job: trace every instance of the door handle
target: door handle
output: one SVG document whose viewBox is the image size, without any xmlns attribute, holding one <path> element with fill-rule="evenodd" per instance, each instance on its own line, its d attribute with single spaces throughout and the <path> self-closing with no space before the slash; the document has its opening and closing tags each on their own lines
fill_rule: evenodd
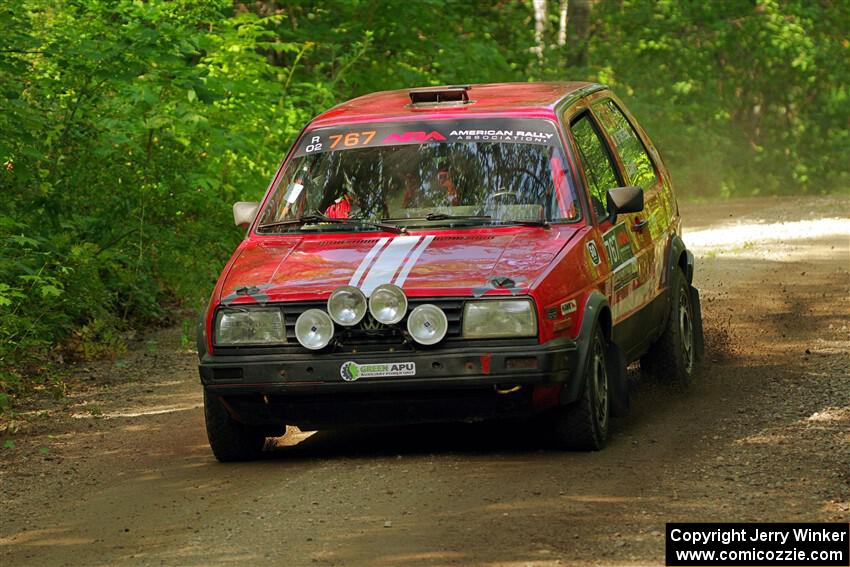
<svg viewBox="0 0 850 567">
<path fill-rule="evenodd" d="M 649 223 L 649 221 L 645 219 L 644 220 L 640 220 L 635 222 L 632 226 L 632 231 L 637 232 L 642 231 Z"/>
</svg>

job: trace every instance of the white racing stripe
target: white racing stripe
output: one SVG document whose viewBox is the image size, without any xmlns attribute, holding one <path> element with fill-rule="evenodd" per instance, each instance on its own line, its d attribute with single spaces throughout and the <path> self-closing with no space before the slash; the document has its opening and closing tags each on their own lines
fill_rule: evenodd
<svg viewBox="0 0 850 567">
<path fill-rule="evenodd" d="M 378 241 L 367 254 L 363 259 L 349 281 L 349 285 L 357 287 L 364 273 L 371 263 L 373 259 L 384 246 L 389 239 L 390 238 L 385 237 L 378 240 Z"/>
<path fill-rule="evenodd" d="M 413 251 L 396 278 L 394 282 L 397 286 L 402 287 L 412 269 L 425 249 L 426 249 L 434 238 L 433 234 L 424 237 L 417 247 Z"/>
<path fill-rule="evenodd" d="M 360 286 L 361 291 L 368 297 L 377 286 L 390 282 L 401 264 L 416 244 L 420 241 L 421 237 L 417 236 L 404 236 L 395 238 L 383 250 L 367 273 L 363 282 Z M 353 276 L 352 281 L 356 281 Z"/>
</svg>

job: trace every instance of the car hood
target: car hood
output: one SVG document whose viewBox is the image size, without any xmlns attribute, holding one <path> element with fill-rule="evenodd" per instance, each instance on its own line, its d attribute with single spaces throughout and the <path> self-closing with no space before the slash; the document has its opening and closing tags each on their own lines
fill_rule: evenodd
<svg viewBox="0 0 850 567">
<path fill-rule="evenodd" d="M 575 233 L 571 227 L 551 228 L 519 227 L 486 232 L 438 233 L 381 237 L 360 234 L 343 237 L 328 234 L 271 238 L 246 242 L 225 278 L 221 288 L 221 302 L 230 303 L 322 299 L 340 285 L 356 285 L 368 296 L 377 285 L 388 283 L 399 285 L 411 296 L 477 295 L 495 287 L 526 289 L 546 268 Z"/>
</svg>

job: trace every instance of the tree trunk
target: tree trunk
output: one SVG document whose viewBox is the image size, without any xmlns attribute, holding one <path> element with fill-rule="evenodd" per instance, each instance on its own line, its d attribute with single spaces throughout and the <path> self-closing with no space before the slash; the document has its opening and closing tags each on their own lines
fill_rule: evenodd
<svg viewBox="0 0 850 567">
<path fill-rule="evenodd" d="M 558 46 L 563 46 L 566 44 L 567 32 L 568 12 L 569 0 L 560 0 L 560 8 L 559 29 L 557 42 Z"/>
<path fill-rule="evenodd" d="M 545 48 L 544 34 L 546 26 L 547 14 L 547 0 L 532 0 L 535 22 L 535 46 L 532 50 L 537 56 L 539 63 L 543 63 L 544 48 Z"/>
</svg>

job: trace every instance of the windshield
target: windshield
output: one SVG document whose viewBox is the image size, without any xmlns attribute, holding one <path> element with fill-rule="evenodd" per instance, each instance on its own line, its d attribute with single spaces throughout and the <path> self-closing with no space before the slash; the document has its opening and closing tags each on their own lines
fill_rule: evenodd
<svg viewBox="0 0 850 567">
<path fill-rule="evenodd" d="M 471 226 L 489 224 L 572 222 L 578 220 L 580 208 L 554 124 L 544 120 L 501 119 L 497 120 L 464 120 L 417 123 L 365 125 L 318 129 L 305 134 L 268 200 L 259 222 L 260 232 L 299 230 L 376 230 L 380 227 L 357 221 L 388 222 L 402 226 Z M 322 219 L 351 219 L 352 223 L 322 222 Z"/>
</svg>

